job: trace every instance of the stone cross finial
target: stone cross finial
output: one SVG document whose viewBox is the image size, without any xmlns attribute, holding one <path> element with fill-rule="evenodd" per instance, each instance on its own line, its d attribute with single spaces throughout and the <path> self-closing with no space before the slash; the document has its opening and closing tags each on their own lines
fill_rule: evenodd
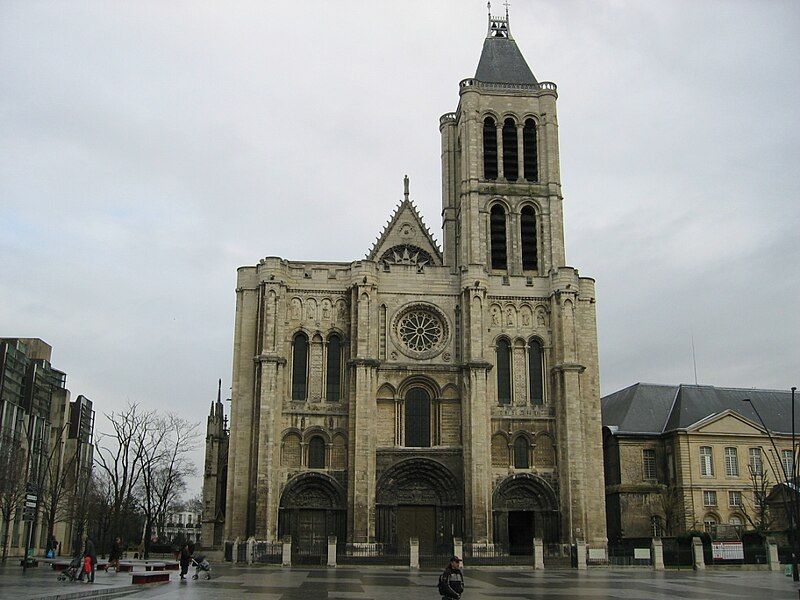
<svg viewBox="0 0 800 600">
<path fill-rule="evenodd" d="M 407 202 L 409 198 L 409 179 L 407 175 L 405 175 L 404 178 L 404 197 Z"/>
</svg>

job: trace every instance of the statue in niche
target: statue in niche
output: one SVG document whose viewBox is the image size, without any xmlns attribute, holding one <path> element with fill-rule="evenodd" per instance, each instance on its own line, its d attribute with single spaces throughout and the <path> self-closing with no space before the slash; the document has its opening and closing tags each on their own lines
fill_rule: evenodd
<svg viewBox="0 0 800 600">
<path fill-rule="evenodd" d="M 537 311 L 537 323 L 540 327 L 544 327 L 546 326 L 546 322 L 544 312 L 540 310 L 541 311 Z"/>
<path fill-rule="evenodd" d="M 491 322 L 493 326 L 500 326 L 500 311 L 497 306 L 493 306 L 491 310 Z"/>
<path fill-rule="evenodd" d="M 301 301 L 297 298 L 293 298 L 291 302 L 291 318 L 298 321 L 301 317 L 302 311 L 302 305 Z"/>
<path fill-rule="evenodd" d="M 331 310 L 331 305 L 329 301 L 327 300 L 323 300 L 322 305 L 322 318 L 326 320 L 330 318 Z"/>
<path fill-rule="evenodd" d="M 531 322 L 531 316 L 529 310 L 527 310 L 523 309 L 522 316 L 522 324 L 525 328 L 526 327 L 530 326 Z"/>
<path fill-rule="evenodd" d="M 317 306 L 316 303 L 312 298 L 307 301 L 307 305 L 306 318 L 309 320 L 316 321 Z"/>
<path fill-rule="evenodd" d="M 515 316 L 515 312 L 513 307 L 509 305 L 506 309 L 506 325 L 509 326 L 514 326 Z"/>
</svg>

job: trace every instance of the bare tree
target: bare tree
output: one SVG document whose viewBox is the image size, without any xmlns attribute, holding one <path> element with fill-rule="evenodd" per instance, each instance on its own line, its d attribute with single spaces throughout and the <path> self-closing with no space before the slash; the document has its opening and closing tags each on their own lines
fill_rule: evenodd
<svg viewBox="0 0 800 600">
<path fill-rule="evenodd" d="M 110 503 L 109 526 L 111 535 L 121 535 L 125 517 L 136 511 L 136 503 L 135 492 L 142 476 L 143 466 L 146 449 L 143 445 L 150 440 L 148 433 L 156 420 L 154 413 L 143 411 L 137 403 L 130 403 L 126 409 L 118 413 L 113 412 L 106 415 L 111 425 L 111 432 L 106 434 L 102 433 L 97 436 L 96 464 L 101 474 L 101 479 L 108 487 Z"/>
<path fill-rule="evenodd" d="M 145 520 L 143 532 L 143 540 L 145 556 L 149 555 L 150 542 L 154 527 L 159 537 L 163 537 L 166 518 L 171 509 L 178 504 L 180 498 L 186 487 L 186 476 L 194 473 L 195 467 L 188 455 L 195 450 L 199 441 L 198 424 L 189 422 L 175 414 L 169 413 L 165 416 L 155 419 L 152 426 L 147 430 L 142 432 L 142 468 L 139 498 Z"/>
<path fill-rule="evenodd" d="M 23 504 L 26 492 L 26 452 L 18 438 L 5 436 L 0 441 L 0 517 L 2 517 L 3 530 L 3 539 L 2 562 L 6 561 L 11 532 L 11 525 L 19 509 Z"/>
<path fill-rule="evenodd" d="M 775 519 L 771 512 L 769 504 L 767 502 L 767 498 L 772 488 L 772 484 L 769 475 L 765 469 L 756 470 L 752 466 L 749 466 L 751 496 L 743 494 L 742 503 L 742 511 L 746 519 L 753 529 L 763 536 L 771 529 Z"/>
<path fill-rule="evenodd" d="M 659 495 L 659 502 L 661 510 L 664 516 L 664 531 L 667 536 L 677 535 L 685 526 L 686 522 L 693 520 L 693 512 L 686 506 L 682 491 L 674 486 L 662 485 Z"/>
</svg>

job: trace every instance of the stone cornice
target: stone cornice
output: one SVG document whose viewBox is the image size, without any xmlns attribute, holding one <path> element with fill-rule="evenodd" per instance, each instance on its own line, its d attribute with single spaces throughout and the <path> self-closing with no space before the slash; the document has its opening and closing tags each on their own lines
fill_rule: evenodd
<svg viewBox="0 0 800 600">
<path fill-rule="evenodd" d="M 280 356 L 274 355 L 261 354 L 253 357 L 254 362 L 263 363 L 265 362 L 270 363 L 274 363 L 282 365 L 285 365 L 287 362 L 286 358 Z"/>
<path fill-rule="evenodd" d="M 377 367 L 381 366 L 381 361 L 377 359 L 369 358 L 355 358 L 348 361 L 347 364 L 349 366 L 360 366 Z"/>
</svg>

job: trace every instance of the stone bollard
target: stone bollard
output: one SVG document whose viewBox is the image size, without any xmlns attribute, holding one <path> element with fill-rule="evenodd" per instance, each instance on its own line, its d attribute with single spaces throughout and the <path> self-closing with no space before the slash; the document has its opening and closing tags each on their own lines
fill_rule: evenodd
<svg viewBox="0 0 800 600">
<path fill-rule="evenodd" d="M 577 540 L 576 543 L 577 565 L 577 570 L 587 570 L 587 553 L 586 544 L 584 540 Z"/>
<path fill-rule="evenodd" d="M 252 564 L 253 560 L 254 552 L 255 538 L 251 536 L 246 543 L 246 561 L 248 565 Z"/>
<path fill-rule="evenodd" d="M 464 559 L 463 554 L 463 542 L 462 538 L 453 538 L 453 555 L 458 557 L 463 560 Z"/>
<path fill-rule="evenodd" d="M 328 536 L 327 551 L 327 567 L 337 567 L 337 536 Z"/>
<path fill-rule="evenodd" d="M 292 562 L 292 542 L 290 536 L 286 536 L 283 541 L 282 548 L 282 566 L 291 566 Z"/>
<path fill-rule="evenodd" d="M 765 546 L 767 557 L 767 562 L 769 566 L 769 571 L 778 571 L 783 570 L 779 560 L 777 543 L 770 542 L 766 542 Z"/>
<path fill-rule="evenodd" d="M 701 538 L 697 537 L 693 537 L 692 540 L 693 566 L 693 570 L 705 570 L 704 554 L 703 549 L 703 544 Z"/>
<path fill-rule="evenodd" d="M 409 539 L 410 551 L 410 568 L 419 568 L 419 541 L 417 537 L 413 537 Z"/>
<path fill-rule="evenodd" d="M 238 547 L 240 542 L 238 536 L 234 541 L 232 547 L 232 562 L 237 564 L 238 560 Z"/>
<path fill-rule="evenodd" d="M 651 561 L 653 569 L 657 571 L 661 571 L 665 570 L 663 556 L 663 546 L 661 538 L 653 538 L 651 542 Z"/>
<path fill-rule="evenodd" d="M 534 569 L 539 570 L 544 569 L 544 564 L 543 541 L 539 538 L 535 538 L 533 541 L 534 563 Z"/>
</svg>

